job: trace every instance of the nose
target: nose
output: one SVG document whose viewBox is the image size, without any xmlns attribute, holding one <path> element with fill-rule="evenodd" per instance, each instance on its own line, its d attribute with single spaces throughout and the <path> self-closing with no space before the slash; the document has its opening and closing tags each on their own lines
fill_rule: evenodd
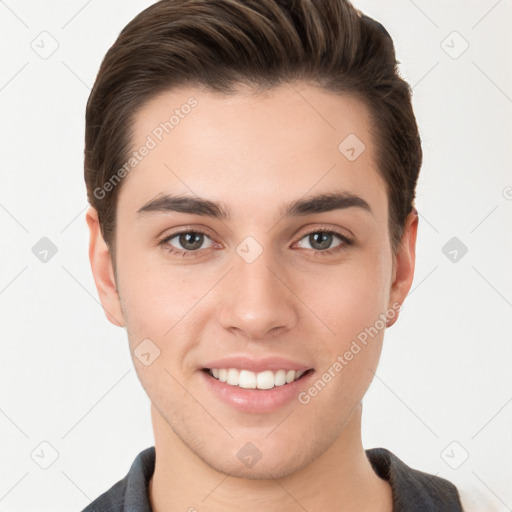
<svg viewBox="0 0 512 512">
<path fill-rule="evenodd" d="M 279 335 L 295 326 L 298 318 L 298 309 L 300 302 L 293 292 L 293 285 L 283 267 L 278 265 L 276 259 L 272 258 L 271 250 L 264 250 L 254 261 L 246 260 L 237 253 L 233 254 L 233 267 L 227 276 L 222 291 L 220 314 L 220 322 L 223 328 L 252 340 L 263 340 L 273 336 Z"/>
</svg>

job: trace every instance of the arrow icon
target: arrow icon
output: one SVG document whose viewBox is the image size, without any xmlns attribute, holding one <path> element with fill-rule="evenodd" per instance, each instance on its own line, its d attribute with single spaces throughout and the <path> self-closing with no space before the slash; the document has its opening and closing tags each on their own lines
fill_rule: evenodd
<svg viewBox="0 0 512 512">
<path fill-rule="evenodd" d="M 46 264 L 48 262 L 53 258 L 58 251 L 57 247 L 51 240 L 46 237 L 42 237 L 32 248 L 32 254 L 37 257 L 39 261 Z"/>
<path fill-rule="evenodd" d="M 55 52 L 59 47 L 59 43 L 50 33 L 46 31 L 42 31 L 31 41 L 30 45 L 32 49 L 41 59 L 45 60 L 55 53 Z M 51 260 L 51 254 L 50 257 Z"/>
<path fill-rule="evenodd" d="M 250 264 L 254 261 L 260 256 L 263 251 L 263 249 L 259 243 L 251 236 L 247 236 L 237 245 L 236 251 L 245 262 Z"/>
<path fill-rule="evenodd" d="M 159 357 L 161 352 L 158 346 L 154 343 L 148 338 L 146 338 L 135 348 L 133 353 L 142 364 L 146 366 L 150 365 Z"/>
<path fill-rule="evenodd" d="M 464 464 L 469 457 L 469 452 L 457 441 L 453 441 L 443 449 L 440 454 L 441 457 L 448 466 L 453 469 L 457 469 Z"/>
<path fill-rule="evenodd" d="M 469 47 L 469 43 L 458 31 L 454 31 L 449 34 L 441 41 L 440 45 L 443 50 L 449 57 L 453 59 L 458 59 Z"/>
<path fill-rule="evenodd" d="M 454 236 L 443 246 L 441 250 L 444 255 L 453 263 L 458 263 L 466 255 L 468 251 L 468 247 L 458 238 Z"/>
<path fill-rule="evenodd" d="M 455 456 L 455 454 L 453 448 L 452 448 L 450 452 L 445 452 L 445 456 L 450 458 L 454 458 Z"/>
<path fill-rule="evenodd" d="M 350 161 L 353 162 L 365 151 L 366 147 L 360 138 L 356 135 L 352 133 L 347 136 L 338 146 L 339 151 Z"/>
<path fill-rule="evenodd" d="M 47 441 L 42 441 L 32 450 L 30 454 L 30 458 L 42 469 L 47 469 L 59 458 L 59 454 L 55 448 Z"/>
</svg>

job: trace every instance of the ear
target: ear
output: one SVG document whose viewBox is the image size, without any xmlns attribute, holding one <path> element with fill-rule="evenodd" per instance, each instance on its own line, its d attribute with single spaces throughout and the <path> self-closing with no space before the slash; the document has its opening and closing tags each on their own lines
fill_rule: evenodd
<svg viewBox="0 0 512 512">
<path fill-rule="evenodd" d="M 89 258 L 95 283 L 103 309 L 109 321 L 113 324 L 120 327 L 124 327 L 124 318 L 122 312 L 119 295 L 117 289 L 110 252 L 101 232 L 97 211 L 94 207 L 89 207 L 85 217 L 90 231 L 89 254 Z"/>
<path fill-rule="evenodd" d="M 403 303 L 411 287 L 414 276 L 416 239 L 417 235 L 418 219 L 418 211 L 414 208 L 406 219 L 402 241 L 396 253 L 393 258 L 393 274 L 390 292 L 388 308 L 395 310 L 397 314 L 387 322 L 387 327 L 392 326 L 398 318 L 399 314 L 393 306 L 394 305 Z"/>
</svg>

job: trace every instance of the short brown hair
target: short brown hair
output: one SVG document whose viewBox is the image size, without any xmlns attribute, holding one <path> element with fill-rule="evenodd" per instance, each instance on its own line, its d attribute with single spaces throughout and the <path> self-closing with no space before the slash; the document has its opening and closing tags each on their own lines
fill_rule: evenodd
<svg viewBox="0 0 512 512">
<path fill-rule="evenodd" d="M 264 89 L 295 80 L 305 80 L 331 91 L 351 94 L 363 101 L 369 109 L 374 123 L 378 170 L 386 183 L 389 203 L 389 227 L 392 249 L 396 251 L 401 241 L 406 218 L 413 207 L 416 186 L 422 159 L 421 143 L 411 102 L 411 88 L 399 75 L 392 39 L 381 24 L 364 15 L 345 0 L 161 0 L 139 13 L 123 30 L 104 58 L 87 104 L 85 135 L 85 177 L 89 203 L 97 210 L 103 236 L 113 255 L 115 244 L 116 206 L 121 183 L 105 190 L 104 185 L 109 183 L 126 161 L 130 150 L 134 115 L 150 100 L 160 93 L 181 86 L 199 86 L 228 94 L 242 84 Z"/>
</svg>

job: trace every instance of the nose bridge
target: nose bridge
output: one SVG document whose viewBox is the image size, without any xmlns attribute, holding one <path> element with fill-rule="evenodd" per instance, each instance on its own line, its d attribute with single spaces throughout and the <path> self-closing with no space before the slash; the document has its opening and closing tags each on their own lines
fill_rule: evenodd
<svg viewBox="0 0 512 512">
<path fill-rule="evenodd" d="M 278 260 L 271 249 L 264 247 L 254 237 L 250 236 L 244 239 L 236 248 L 233 254 L 233 268 L 230 274 L 229 289 L 222 305 L 220 320 L 224 328 L 243 331 L 248 338 L 261 339 L 271 330 L 279 328 L 291 328 L 296 320 L 297 316 L 294 309 L 293 295 L 284 283 L 286 279 L 279 269 Z"/>
</svg>

